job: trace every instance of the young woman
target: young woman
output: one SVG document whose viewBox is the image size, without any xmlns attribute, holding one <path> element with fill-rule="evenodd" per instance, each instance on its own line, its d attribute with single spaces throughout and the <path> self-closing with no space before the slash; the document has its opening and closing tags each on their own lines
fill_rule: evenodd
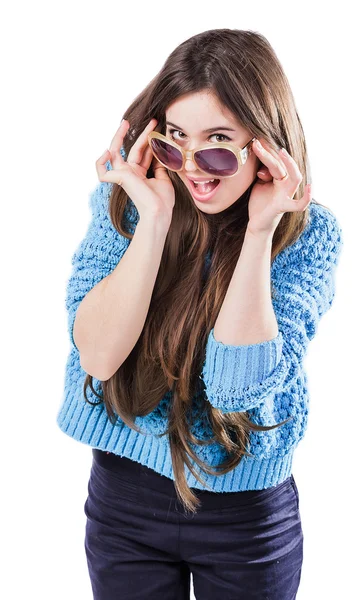
<svg viewBox="0 0 360 600">
<path fill-rule="evenodd" d="M 343 242 L 342 231 L 332 211 L 311 198 L 305 136 L 287 79 L 269 42 L 258 32 L 215 28 L 184 41 L 170 55 L 158 74 L 130 105 L 108 149 L 95 163 L 100 182 L 90 198 L 92 217 L 87 233 L 74 254 L 66 299 L 72 348 L 66 366 L 65 395 L 56 421 L 64 433 L 92 447 L 93 459 L 85 508 L 87 518 L 85 548 L 94 599 L 190 599 L 190 573 L 197 599 L 230 598 L 293 600 L 299 587 L 303 556 L 303 540 L 297 487 L 292 472 L 293 454 L 307 427 L 309 396 L 303 360 L 321 316 L 331 307 L 335 292 L 335 273 Z"/>
</svg>

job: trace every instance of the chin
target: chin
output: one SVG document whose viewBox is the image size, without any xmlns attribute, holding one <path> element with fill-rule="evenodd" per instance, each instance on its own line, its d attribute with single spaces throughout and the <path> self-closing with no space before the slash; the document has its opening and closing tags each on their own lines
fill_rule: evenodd
<svg viewBox="0 0 360 600">
<path fill-rule="evenodd" d="M 218 214 L 222 212 L 227 208 L 229 207 L 220 207 L 220 209 L 218 204 L 212 204 L 210 201 L 207 205 L 207 203 L 202 203 L 198 202 L 197 201 L 196 206 L 201 212 L 208 214 Z"/>
</svg>

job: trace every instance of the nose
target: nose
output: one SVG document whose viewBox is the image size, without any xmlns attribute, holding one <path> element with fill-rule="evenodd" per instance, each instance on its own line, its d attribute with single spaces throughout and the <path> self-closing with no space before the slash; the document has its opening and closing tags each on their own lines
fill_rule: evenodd
<svg viewBox="0 0 360 600">
<path fill-rule="evenodd" d="M 190 157 L 191 152 L 189 151 L 190 152 L 186 153 L 186 157 L 184 163 L 184 170 L 187 171 L 191 172 L 193 171 L 197 171 L 197 167 L 193 160 Z"/>
<path fill-rule="evenodd" d="M 194 162 L 190 159 L 186 159 L 184 165 L 184 170 L 188 172 L 198 171 L 197 170 L 197 168 Z"/>
</svg>

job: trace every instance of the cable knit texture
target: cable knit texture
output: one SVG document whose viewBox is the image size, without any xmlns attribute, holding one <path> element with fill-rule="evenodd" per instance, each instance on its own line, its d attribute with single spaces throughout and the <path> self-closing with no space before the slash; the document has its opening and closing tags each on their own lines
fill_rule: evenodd
<svg viewBox="0 0 360 600">
<path fill-rule="evenodd" d="M 320 319 L 332 305 L 335 294 L 335 274 L 343 244 L 343 233 L 337 219 L 330 210 L 312 202 L 309 206 L 309 220 L 299 239 L 291 246 L 286 248 L 276 257 L 271 266 L 271 277 L 275 292 L 273 305 L 278 324 L 279 334 L 273 339 L 256 344 L 242 345 L 228 345 L 216 340 L 213 329 L 209 333 L 201 376 L 206 397 L 211 404 L 225 413 L 247 411 L 251 420 L 257 424 L 272 425 L 291 417 L 289 422 L 271 431 L 250 433 L 249 451 L 254 457 L 243 457 L 238 466 L 229 473 L 218 477 L 200 473 L 207 486 L 202 486 L 185 466 L 188 486 L 220 492 L 262 489 L 277 485 L 291 474 L 293 454 L 307 427 L 309 404 L 308 380 L 303 364 L 309 342 L 315 335 Z M 87 445 L 130 458 L 174 480 L 168 436 L 158 437 L 166 430 L 168 405 L 171 400 L 171 392 L 167 393 L 156 408 L 145 417 L 137 417 L 135 422 L 143 432 L 139 433 L 127 427 L 119 417 L 114 425 L 110 423 L 103 404 L 94 407 L 84 401 L 83 385 L 86 374 L 80 365 L 80 357 L 73 338 L 73 328 L 77 308 L 86 294 L 116 267 L 131 242 L 119 234 L 113 226 L 108 213 L 108 203 L 112 185 L 101 181 L 90 195 L 90 206 L 92 217 L 85 236 L 72 256 L 72 269 L 66 289 L 66 306 L 71 349 L 65 365 L 64 393 L 56 420 L 61 430 L 74 439 Z M 209 423 L 200 410 L 200 391 L 192 400 L 194 416 L 193 432 L 199 438 L 208 439 L 212 433 Z M 198 456 L 214 467 L 225 458 L 224 448 L 215 442 L 203 447 L 192 445 Z M 129 197 L 126 214 L 129 231 L 134 232 L 140 215 Z M 88 387 L 87 394 L 91 401 L 99 401 Z M 95 389 L 101 391 L 100 381 L 93 378 Z M 112 168 L 108 161 L 107 170 Z"/>
</svg>

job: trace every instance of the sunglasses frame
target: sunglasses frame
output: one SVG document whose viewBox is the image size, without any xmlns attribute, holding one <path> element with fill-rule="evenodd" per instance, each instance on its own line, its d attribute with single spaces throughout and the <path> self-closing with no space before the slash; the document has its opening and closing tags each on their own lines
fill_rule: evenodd
<svg viewBox="0 0 360 600">
<path fill-rule="evenodd" d="M 203 145 L 193 149 L 185 150 L 174 141 L 168 138 L 164 135 L 155 131 L 153 131 L 148 134 L 148 143 L 154 156 L 163 166 L 169 170 L 176 172 L 183 170 L 185 162 L 188 158 L 193 161 L 201 172 L 207 175 L 211 175 L 211 173 L 205 171 L 199 167 L 195 156 L 196 152 L 203 150 L 217 148 L 224 148 L 232 152 L 237 159 L 238 166 L 236 172 L 230 175 L 217 176 L 216 179 L 221 179 L 235 176 L 246 162 L 252 151 L 251 147 L 248 149 L 249 144 L 257 138 L 253 137 L 244 147 L 240 148 L 227 142 L 214 143 Z M 183 161 L 180 169 L 171 169 L 156 156 L 153 150 L 151 142 L 153 138 L 162 140 L 176 149 L 181 153 Z"/>
</svg>

